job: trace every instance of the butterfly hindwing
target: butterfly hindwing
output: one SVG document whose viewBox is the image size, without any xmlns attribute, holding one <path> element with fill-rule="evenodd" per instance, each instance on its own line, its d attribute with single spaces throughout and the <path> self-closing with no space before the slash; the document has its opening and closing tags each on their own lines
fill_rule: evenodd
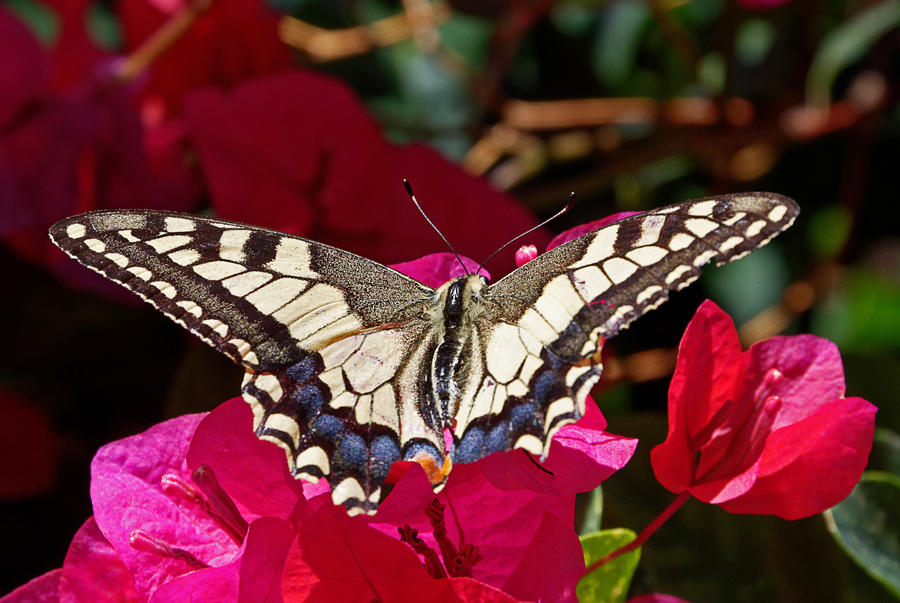
<svg viewBox="0 0 900 603">
<path fill-rule="evenodd" d="M 247 373 L 244 385 L 244 396 L 253 406 L 257 435 L 286 449 L 291 472 L 300 477 L 316 479 L 326 477 L 331 485 L 335 504 L 344 504 L 351 512 L 374 511 L 380 498 L 380 488 L 395 460 L 417 461 L 429 472 L 433 482 L 440 483 L 446 475 L 446 454 L 441 427 L 436 416 L 429 412 L 433 407 L 427 378 L 428 353 L 434 349 L 434 332 L 421 322 L 353 335 L 326 347 L 285 370 L 272 373 Z"/>
<path fill-rule="evenodd" d="M 711 261 L 721 264 L 737 259 L 762 246 L 793 223 L 800 210 L 791 199 L 772 193 L 745 193 L 701 199 L 654 210 L 619 221 L 550 250 L 494 284 L 486 297 L 487 319 L 481 323 L 482 355 L 487 372 L 478 378 L 477 394 L 465 400 L 458 414 L 459 462 L 472 462 L 498 449 L 521 448 L 546 456 L 554 432 L 584 415 L 585 399 L 602 372 L 599 355 L 602 340 L 610 338 L 636 318 L 665 302 L 671 290 L 678 290 L 697 280 L 702 266 Z"/>
</svg>

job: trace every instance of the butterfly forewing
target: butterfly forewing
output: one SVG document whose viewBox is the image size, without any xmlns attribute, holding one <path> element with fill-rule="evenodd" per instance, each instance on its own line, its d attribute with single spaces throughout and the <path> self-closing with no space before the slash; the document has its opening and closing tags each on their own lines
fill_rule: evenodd
<svg viewBox="0 0 900 603">
<path fill-rule="evenodd" d="M 406 321 L 421 312 L 421 303 L 433 293 L 431 289 L 378 263 L 314 242 L 265 229 L 202 217 L 155 211 L 111 211 L 90 213 L 65 220 L 51 228 L 51 239 L 71 257 L 128 288 L 240 364 L 256 371 L 276 370 L 291 365 L 324 346 L 358 331 Z"/>
<path fill-rule="evenodd" d="M 634 216 L 582 236 L 536 258 L 491 287 L 486 301 L 489 319 L 482 323 L 483 355 L 488 374 L 480 377 L 477 391 L 459 411 L 457 429 L 463 462 L 469 462 L 497 450 L 518 447 L 546 455 L 553 434 L 561 427 L 583 416 L 585 399 L 601 373 L 599 354 L 602 339 L 609 339 L 635 319 L 667 300 L 670 291 L 681 289 L 697 279 L 701 267 L 712 260 L 720 264 L 740 258 L 763 245 L 792 224 L 800 210 L 791 199 L 771 193 L 745 193 L 720 196 L 678 204 Z"/>
</svg>

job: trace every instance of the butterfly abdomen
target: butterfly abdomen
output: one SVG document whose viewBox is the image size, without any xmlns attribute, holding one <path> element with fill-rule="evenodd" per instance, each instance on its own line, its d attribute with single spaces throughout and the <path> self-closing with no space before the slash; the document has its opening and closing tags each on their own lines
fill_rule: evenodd
<svg viewBox="0 0 900 603">
<path fill-rule="evenodd" d="M 439 343 L 434 353 L 431 364 L 431 377 L 435 401 L 441 413 L 441 424 L 443 428 L 451 427 L 459 407 L 461 391 L 460 380 L 464 375 L 465 363 L 460 360 L 469 338 L 475 336 L 474 323 L 483 311 L 481 293 L 487 283 L 482 277 L 474 275 L 466 275 L 448 283 L 438 291 L 441 310 L 441 318 L 438 331 Z"/>
</svg>

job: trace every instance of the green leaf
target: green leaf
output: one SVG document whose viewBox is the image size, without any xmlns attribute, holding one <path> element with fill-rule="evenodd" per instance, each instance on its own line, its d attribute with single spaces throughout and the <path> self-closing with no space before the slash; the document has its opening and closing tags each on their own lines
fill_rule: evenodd
<svg viewBox="0 0 900 603">
<path fill-rule="evenodd" d="M 808 73 L 806 86 L 807 100 L 812 105 L 824 107 L 830 103 L 831 88 L 837 76 L 843 69 L 862 58 L 868 50 L 877 40 L 900 24 L 900 0 L 886 0 L 861 11 L 843 23 L 823 40 L 816 53 Z"/>
<path fill-rule="evenodd" d="M 633 71 L 638 48 L 644 30 L 651 20 L 650 7 L 642 0 L 619 0 L 609 6 L 594 42 L 592 64 L 598 79 L 605 85 L 617 91 L 626 81 Z"/>
<path fill-rule="evenodd" d="M 833 341 L 844 351 L 868 352 L 900 349 L 900 288 L 877 272 L 861 269 L 848 268 L 840 275 L 840 280 L 827 299 L 816 307 L 812 317 L 810 331 Z"/>
<path fill-rule="evenodd" d="M 895 595 L 900 596 L 900 477 L 884 472 L 866 472 L 849 497 L 825 513 L 826 522 L 833 536 L 849 556 L 873 578 Z"/>
<path fill-rule="evenodd" d="M 91 7 L 88 14 L 86 22 L 86 28 L 91 40 L 101 48 L 109 50 L 116 50 L 121 48 L 123 44 L 122 33 L 118 21 L 112 11 L 104 5 L 96 1 Z"/>
<path fill-rule="evenodd" d="M 551 21 L 557 30 L 570 37 L 580 37 L 586 35 L 594 25 L 596 13 L 587 9 L 585 6 L 571 2 L 560 2 L 555 5 L 550 14 Z"/>
<path fill-rule="evenodd" d="M 727 76 L 727 63 L 725 58 L 720 52 L 710 52 L 703 56 L 698 66 L 697 75 L 698 81 L 706 86 L 711 93 L 716 94 L 721 94 L 725 87 Z"/>
<path fill-rule="evenodd" d="M 852 218 L 848 210 L 841 206 L 833 205 L 818 209 L 813 215 L 808 224 L 807 237 L 812 251 L 818 256 L 824 259 L 831 259 L 836 258 L 843 248 L 851 231 L 852 223 Z"/>
<path fill-rule="evenodd" d="M 43 4 L 32 0 L 9 0 L 3 5 L 28 25 L 32 32 L 45 47 L 51 47 L 55 45 L 58 39 L 60 28 L 60 19 L 56 12 Z"/>
<path fill-rule="evenodd" d="M 763 310 L 779 303 L 784 290 L 789 284 L 790 272 L 780 247 L 777 243 L 767 245 L 739 261 L 706 270 L 703 277 L 705 286 L 740 326 Z"/>
<path fill-rule="evenodd" d="M 735 55 L 738 60 L 745 65 L 753 67 L 758 66 L 768 55 L 776 38 L 776 30 L 771 22 L 761 19 L 748 19 L 738 26 L 735 38 Z"/>
<path fill-rule="evenodd" d="M 625 600 L 632 578 L 640 557 L 640 548 L 614 559 L 581 579 L 577 587 L 577 595 L 579 603 L 620 603 Z M 610 553 L 635 540 L 636 534 L 630 530 L 619 528 L 599 532 L 581 537 L 581 541 L 584 552 L 586 567 Z"/>
<path fill-rule="evenodd" d="M 584 510 L 584 516 L 577 531 L 580 534 L 588 534 L 596 532 L 600 530 L 603 511 L 603 495 L 602 486 L 599 486 L 588 494 L 589 498 Z"/>
</svg>

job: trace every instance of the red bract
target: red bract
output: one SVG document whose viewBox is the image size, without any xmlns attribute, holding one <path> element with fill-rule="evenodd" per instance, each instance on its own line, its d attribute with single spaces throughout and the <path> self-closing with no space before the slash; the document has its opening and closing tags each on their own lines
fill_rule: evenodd
<svg viewBox="0 0 900 603">
<path fill-rule="evenodd" d="M 59 596 L 60 580 L 63 569 L 56 569 L 49 572 L 32 580 L 4 597 L 0 598 L 0 603 L 57 603 L 61 600 Z"/>
<path fill-rule="evenodd" d="M 192 89 L 205 86 L 230 86 L 246 78 L 288 68 L 291 62 L 290 50 L 277 36 L 278 16 L 257 0 L 215 0 L 210 7 L 171 48 L 155 61 L 144 91 L 145 97 L 159 104 L 166 118 L 180 112 L 183 96 Z M 123 29 L 127 52 L 132 52 L 178 11 L 195 2 L 191 0 L 124 0 L 116 4 L 116 11 Z"/>
<path fill-rule="evenodd" d="M 485 181 L 467 174 L 429 149 L 416 145 L 403 147 L 388 143 L 351 90 L 335 79 L 307 71 L 296 71 L 245 82 L 227 93 L 217 90 L 196 91 L 185 98 L 185 113 L 210 190 L 214 209 L 223 218 L 258 224 L 321 241 L 385 263 L 395 263 L 443 248 L 443 243 L 422 218 L 404 191 L 402 180 L 408 177 L 423 208 L 460 254 L 482 259 L 535 224 L 534 218 L 511 198 L 490 188 Z M 511 254 L 504 254 L 490 266 L 501 274 L 514 268 Z M 537 231 L 530 238 L 542 246 L 547 236 Z"/>
<path fill-rule="evenodd" d="M 49 90 L 50 56 L 39 47 L 30 32 L 19 21 L 0 8 L 0 192 L 0 237 L 22 257 L 50 268 L 64 280 L 121 295 L 119 288 L 71 261 L 50 243 L 46 235 L 48 227 L 62 218 L 91 209 L 138 208 L 162 208 L 187 211 L 199 192 L 185 165 L 170 158 L 183 156 L 175 144 L 167 146 L 164 161 L 158 149 L 153 166 L 147 162 L 142 143 L 142 129 L 127 88 L 114 82 L 109 66 L 96 64 L 79 84 L 58 92 Z"/>
<path fill-rule="evenodd" d="M 44 0 L 53 9 L 59 22 L 59 32 L 52 50 L 53 66 L 53 84 L 55 89 L 64 89 L 81 83 L 93 67 L 99 63 L 104 54 L 92 42 L 86 28 L 91 17 L 89 12 L 93 5 L 92 0 Z"/>
<path fill-rule="evenodd" d="M 92 516 L 77 532 L 70 546 L 63 565 L 59 589 L 59 603 L 102 602 L 137 603 L 138 598 L 132 577 L 112 546 L 99 529 Z"/>
<path fill-rule="evenodd" d="M 860 398 L 846 398 L 842 365 L 836 345 L 813 335 L 778 337 L 756 344 L 742 353 L 733 321 L 709 300 L 701 306 L 681 341 L 676 369 L 669 391 L 669 433 L 666 441 L 652 450 L 651 457 L 656 478 L 673 493 L 688 492 L 697 498 L 736 513 L 774 514 L 789 520 L 817 514 L 844 499 L 860 478 L 873 442 L 875 406 Z"/>
<path fill-rule="evenodd" d="M 473 578 L 431 578 L 413 551 L 397 539 L 397 528 L 407 524 L 419 528 L 419 537 L 437 550 L 435 535 L 423 512 L 434 495 L 421 468 L 414 464 L 401 478 L 374 518 L 348 517 L 342 507 L 334 507 L 324 479 L 315 486 L 290 477 L 282 451 L 253 435 L 251 408 L 240 399 L 233 399 L 209 414 L 177 418 L 100 449 L 92 465 L 92 497 L 95 515 L 74 538 L 59 583 L 52 573 L 16 591 L 1 602 L 48 601 L 280 601 L 282 587 L 289 602 L 309 593 L 312 601 L 353 600 L 331 596 L 358 587 L 361 597 L 377 592 L 387 602 L 406 593 L 419 593 L 423 600 L 509 603 L 518 600 L 574 601 L 574 586 L 584 569 L 581 549 L 573 528 L 574 489 L 593 486 L 629 458 L 636 442 L 595 433 L 600 412 L 592 411 L 584 426 L 563 427 L 550 454 L 571 462 L 576 466 L 551 478 L 524 457 L 498 462 L 492 456 L 475 464 L 457 466 L 440 497 L 453 512 L 447 514 L 446 535 L 457 544 L 474 543 L 484 557 L 473 567 Z M 210 491 L 189 470 L 211 467 L 218 486 Z M 244 527 L 241 532 L 220 505 L 231 500 Z M 504 466 L 517 473 L 524 488 L 503 477 Z M 482 470 L 487 460 L 500 466 Z M 572 484 L 547 487 L 554 480 Z M 603 443 L 585 448 L 589 439 Z M 486 474 L 503 483 L 499 489 Z M 535 476 L 522 477 L 529 467 Z"/>
</svg>

